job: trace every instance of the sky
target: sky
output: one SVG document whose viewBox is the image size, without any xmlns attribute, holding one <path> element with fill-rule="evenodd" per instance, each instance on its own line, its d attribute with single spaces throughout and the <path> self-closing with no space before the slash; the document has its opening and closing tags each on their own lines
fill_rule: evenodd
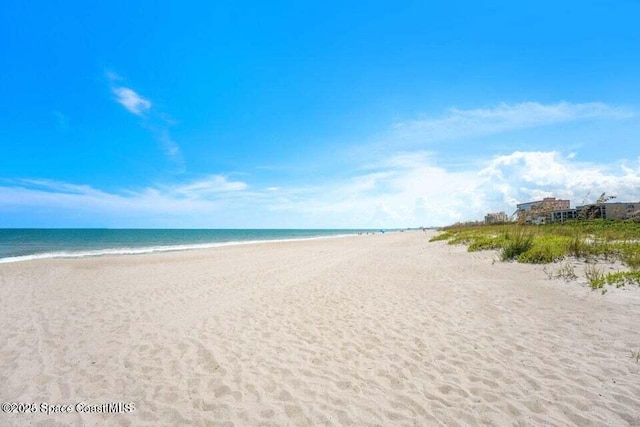
<svg viewBox="0 0 640 427">
<path fill-rule="evenodd" d="M 0 227 L 222 228 L 393 228 L 443 225 L 482 218 L 486 212 L 514 212 L 516 204 L 549 196 L 570 199 L 572 206 L 594 201 L 603 192 L 617 196 L 617 201 L 640 201 L 640 1 L 489 2 L 455 1 L 191 2 L 187 1 L 31 2 L 4 0 L 0 12 Z"/>
</svg>

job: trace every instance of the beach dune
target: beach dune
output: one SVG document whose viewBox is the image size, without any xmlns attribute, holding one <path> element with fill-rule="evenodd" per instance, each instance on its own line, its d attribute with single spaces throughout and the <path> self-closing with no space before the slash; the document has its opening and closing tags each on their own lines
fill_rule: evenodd
<svg viewBox="0 0 640 427">
<path fill-rule="evenodd" d="M 168 253 L 76 259 L 56 259 L 0 264 L 0 399 L 4 402 L 71 406 L 68 413 L 0 413 L 0 425 L 205 425 L 222 426 L 343 425 L 354 426 L 421 425 L 640 425 L 640 364 L 629 355 L 640 348 L 640 294 L 636 288 L 602 295 L 577 282 L 550 281 L 539 266 L 493 262 L 493 252 L 467 253 L 465 247 L 428 242 L 431 233 L 404 232 L 291 242 L 257 244 Z M 104 411 L 105 405 L 120 403 L 118 414 Z"/>
</svg>

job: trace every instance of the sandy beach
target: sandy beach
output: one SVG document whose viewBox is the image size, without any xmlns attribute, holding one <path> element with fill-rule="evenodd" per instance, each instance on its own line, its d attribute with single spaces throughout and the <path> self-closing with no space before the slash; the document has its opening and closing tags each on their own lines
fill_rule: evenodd
<svg viewBox="0 0 640 427">
<path fill-rule="evenodd" d="M 494 262 L 494 252 L 467 253 L 465 247 L 427 241 L 433 232 L 405 232 L 292 242 L 257 244 L 158 254 L 77 259 L 57 259 L 0 264 L 0 401 L 30 404 L 70 405 L 70 413 L 0 413 L 0 425 L 124 425 L 273 426 L 296 425 L 396 426 L 465 425 L 640 425 L 640 364 L 629 356 L 640 347 L 640 292 L 636 289 L 616 289 L 602 296 L 578 281 L 549 280 L 540 266 Z M 85 412 L 113 402 L 131 405 L 117 414 Z"/>
</svg>

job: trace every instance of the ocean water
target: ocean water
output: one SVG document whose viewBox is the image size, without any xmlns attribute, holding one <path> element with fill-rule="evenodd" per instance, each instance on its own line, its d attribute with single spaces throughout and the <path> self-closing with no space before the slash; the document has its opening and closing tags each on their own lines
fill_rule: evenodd
<svg viewBox="0 0 640 427">
<path fill-rule="evenodd" d="M 370 232 L 374 230 L 355 230 L 267 229 L 58 229 L 0 229 L 0 263 L 45 258 L 74 258 L 116 254 L 135 254 L 193 249 L 268 241 L 284 241 L 298 239 L 309 239 L 356 234 L 362 232 Z"/>
</svg>

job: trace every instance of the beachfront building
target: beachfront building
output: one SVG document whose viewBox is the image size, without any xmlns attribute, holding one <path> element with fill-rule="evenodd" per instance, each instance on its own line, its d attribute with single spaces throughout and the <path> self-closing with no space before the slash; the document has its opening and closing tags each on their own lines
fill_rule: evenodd
<svg viewBox="0 0 640 427">
<path fill-rule="evenodd" d="M 569 209 L 570 205 L 570 200 L 557 199 L 554 197 L 548 197 L 541 200 L 534 201 L 518 204 L 516 206 L 519 212 L 521 211 L 526 212 L 537 209 L 554 210 Z"/>
<path fill-rule="evenodd" d="M 640 202 L 614 202 L 610 203 L 595 204 L 582 206 L 576 208 L 580 218 L 589 219 L 595 219 L 599 218 L 603 219 L 620 220 L 625 220 L 629 219 L 640 218 Z"/>
<path fill-rule="evenodd" d="M 496 213 L 489 213 L 485 215 L 484 222 L 487 224 L 504 223 L 509 221 L 509 218 L 505 212 L 498 212 Z"/>
<path fill-rule="evenodd" d="M 549 197 L 541 200 L 534 201 L 517 204 L 516 214 L 520 223 L 539 224 L 543 224 L 553 222 L 562 222 L 575 219 L 602 219 L 617 220 L 640 219 L 640 202 L 603 202 L 599 199 L 596 203 L 570 208 L 570 200 L 558 199 L 553 197 Z M 485 217 L 485 223 L 492 223 L 493 215 L 499 214 L 487 214 Z"/>
<path fill-rule="evenodd" d="M 605 203 L 605 219 L 612 219 L 623 220 L 636 218 L 640 217 L 640 202 L 618 202 L 614 203 Z"/>
<path fill-rule="evenodd" d="M 553 197 L 548 197 L 541 200 L 528 202 L 519 204 L 516 205 L 517 209 L 516 213 L 520 222 L 539 224 L 543 224 L 543 223 L 552 221 L 557 217 L 551 215 L 552 212 L 566 212 L 558 215 L 557 218 L 567 218 L 572 215 L 570 207 L 570 201 Z"/>
<path fill-rule="evenodd" d="M 578 213 L 577 209 L 559 209 L 561 210 L 556 210 L 549 212 L 548 221 L 551 222 L 563 222 L 567 220 L 576 219 L 578 218 Z"/>
<path fill-rule="evenodd" d="M 579 219 L 603 219 L 606 217 L 605 210 L 605 204 L 588 204 L 590 205 L 578 206 L 576 208 L 577 214 Z"/>
</svg>

